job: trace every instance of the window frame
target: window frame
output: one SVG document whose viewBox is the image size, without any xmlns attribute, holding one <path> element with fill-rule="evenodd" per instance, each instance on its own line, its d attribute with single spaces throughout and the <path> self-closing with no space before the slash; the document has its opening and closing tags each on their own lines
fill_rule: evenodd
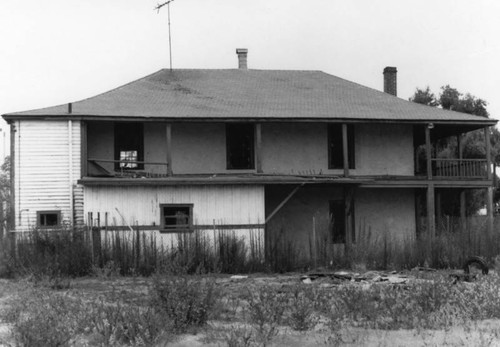
<svg viewBox="0 0 500 347">
<path fill-rule="evenodd" d="M 327 125 L 327 129 L 328 165 L 328 169 L 344 169 L 343 162 L 343 150 L 342 127 L 342 123 L 331 123 Z M 355 169 L 355 133 L 354 124 L 347 124 L 347 134 L 348 156 L 348 169 Z M 334 163 L 335 159 L 334 159 L 334 153 L 338 153 L 339 151 L 341 160 L 340 164 Z M 338 146 L 334 146 L 332 142 L 336 139 L 340 139 L 340 142 L 338 144 L 339 150 L 333 150 Z M 334 128 L 338 127 L 338 129 Z M 337 158 L 336 154 L 335 158 Z"/>
<path fill-rule="evenodd" d="M 193 232 L 193 212 L 194 204 L 190 203 L 182 204 L 175 204 L 165 203 L 160 205 L 160 233 L 170 233 L 189 232 Z M 180 207 L 189 209 L 188 222 L 187 227 L 176 228 L 172 227 L 166 227 L 165 222 L 165 207 L 170 208 L 180 208 Z"/>
<path fill-rule="evenodd" d="M 255 123 L 226 123 L 225 127 L 226 145 L 226 170 L 255 170 L 255 143 L 256 145 L 255 136 Z M 249 161 L 248 166 L 237 166 L 232 160 L 233 154 L 235 150 L 230 148 L 232 147 L 234 148 L 232 141 L 242 137 L 235 135 L 234 128 L 241 127 L 239 134 L 241 134 L 244 127 L 248 127 L 244 132 L 248 131 L 250 136 L 251 144 L 247 146 L 250 152 L 248 156 Z M 232 138 L 234 135 L 234 139 Z"/>
<path fill-rule="evenodd" d="M 115 163 L 114 167 L 115 171 L 125 171 L 144 170 L 144 124 L 140 122 L 114 122 L 114 157 Z M 137 151 L 137 161 L 143 163 L 137 163 L 137 167 L 129 168 L 120 166 L 121 162 L 121 152 L 131 152 L 133 151 Z M 129 148 L 128 144 L 125 144 L 123 138 L 128 136 L 133 136 L 134 138 L 133 142 L 137 143 L 137 148 Z M 139 138 L 135 139 L 136 135 Z M 128 135 L 127 132 L 131 132 Z"/>
<path fill-rule="evenodd" d="M 58 228 L 62 226 L 61 215 L 61 211 L 59 210 L 43 210 L 41 211 L 37 211 L 37 227 L 45 229 Z M 57 223 L 54 225 L 42 225 L 42 218 L 44 215 L 48 215 L 51 214 L 55 214 L 57 217 Z"/>
</svg>

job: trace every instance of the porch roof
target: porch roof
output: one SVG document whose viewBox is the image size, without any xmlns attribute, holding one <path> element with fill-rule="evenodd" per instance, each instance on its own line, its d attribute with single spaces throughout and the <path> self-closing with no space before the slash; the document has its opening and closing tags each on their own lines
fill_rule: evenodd
<svg viewBox="0 0 500 347">
<path fill-rule="evenodd" d="M 268 121 L 292 120 L 299 121 L 368 121 L 457 123 L 484 126 L 495 124 L 496 120 L 431 107 L 410 102 L 383 92 L 318 71 L 242 70 L 238 69 L 218 70 L 172 70 L 164 69 L 150 75 L 99 95 L 73 103 L 70 112 L 68 104 L 2 115 L 7 120 L 29 118 L 52 118 L 131 120 L 210 121 L 232 121 L 245 120 Z"/>
</svg>

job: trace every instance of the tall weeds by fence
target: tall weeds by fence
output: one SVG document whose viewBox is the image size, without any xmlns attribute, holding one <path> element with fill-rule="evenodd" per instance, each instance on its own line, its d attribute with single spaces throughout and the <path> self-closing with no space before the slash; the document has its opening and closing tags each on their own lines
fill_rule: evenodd
<svg viewBox="0 0 500 347">
<path fill-rule="evenodd" d="M 395 241 L 388 232 L 374 232 L 367 222 L 357 226 L 355 241 L 350 245 L 333 245 L 329 240 L 328 228 L 319 224 L 314 239 L 309 238 L 309 245 L 298 244 L 284 228 L 267 234 L 265 238 L 261 232 L 251 231 L 243 238 L 232 231 L 225 230 L 197 231 L 179 234 L 171 238 L 171 244 L 160 243 L 157 233 L 150 231 L 92 231 L 88 229 L 74 230 L 37 230 L 27 233 L 8 233 L 2 236 L 0 242 L 0 276 L 26 275 L 49 276 L 82 276 L 95 274 L 108 275 L 150 275 L 156 272 L 173 273 L 231 273 L 307 271 L 318 267 L 334 269 L 342 268 L 391 269 L 411 268 L 417 266 L 428 266 L 438 268 L 460 268 L 468 257 L 479 254 L 492 262 L 500 253 L 500 218 L 496 218 L 494 232 L 488 233 L 485 217 L 470 217 L 464 226 L 459 219 L 440 220 L 435 237 L 429 238 L 424 225 L 414 238 Z"/>
</svg>

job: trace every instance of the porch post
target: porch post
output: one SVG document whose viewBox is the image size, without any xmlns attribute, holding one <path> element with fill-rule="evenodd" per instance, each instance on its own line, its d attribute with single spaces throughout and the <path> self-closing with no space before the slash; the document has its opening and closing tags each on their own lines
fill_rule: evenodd
<svg viewBox="0 0 500 347">
<path fill-rule="evenodd" d="M 82 120 L 81 123 L 81 135 L 80 133 L 81 139 L 81 176 L 82 178 L 87 176 L 88 172 L 87 147 L 87 122 Z"/>
<path fill-rule="evenodd" d="M 432 246 L 432 239 L 434 238 L 436 229 L 435 220 L 435 190 L 434 185 L 433 183 L 429 183 L 427 189 L 427 222 L 428 236 L 429 246 Z"/>
<path fill-rule="evenodd" d="M 494 188 L 495 187 L 491 186 L 487 188 L 487 229 L 490 235 L 493 231 L 494 217 L 493 202 Z M 491 150 L 490 133 L 489 127 L 484 128 L 485 146 L 487 166 L 487 179 L 491 181 L 493 176 L 492 173 Z M 493 182 L 490 183 L 493 185 Z"/>
<path fill-rule="evenodd" d="M 488 235 L 491 235 L 493 231 L 494 221 L 494 212 L 493 203 L 494 187 L 488 187 L 487 190 L 487 203 L 486 201 L 487 207 L 487 227 Z"/>
<path fill-rule="evenodd" d="M 173 175 L 172 164 L 172 150 L 171 152 L 172 146 L 172 138 L 171 127 L 171 123 L 167 123 L 166 126 L 166 153 L 167 169 L 167 173 L 168 177 Z"/>
<path fill-rule="evenodd" d="M 343 163 L 344 175 L 345 177 L 349 177 L 349 164 L 348 157 L 349 159 L 348 146 L 348 138 L 347 124 L 343 122 L 342 127 L 342 133 L 343 153 Z"/>
<path fill-rule="evenodd" d="M 466 195 L 465 197 L 466 192 L 465 189 L 462 189 L 460 193 L 460 213 L 461 227 L 464 232 L 466 229 L 466 222 L 467 224 L 466 215 Z"/>
<path fill-rule="evenodd" d="M 432 151 L 430 137 L 430 124 L 425 126 L 425 133 L 426 151 L 426 155 L 427 173 L 427 177 L 430 181 L 432 178 L 432 160 L 431 162 L 432 155 Z"/>
<path fill-rule="evenodd" d="M 261 123 L 257 123 L 255 126 L 255 132 L 256 144 L 255 148 L 256 152 L 256 169 L 257 173 L 261 173 L 263 172 L 262 167 L 262 144 L 261 127 Z"/>
<path fill-rule="evenodd" d="M 492 180 L 492 170 L 491 165 L 492 167 L 491 158 L 491 151 L 490 132 L 489 127 L 486 127 L 485 129 L 484 127 L 485 147 L 486 156 L 487 164 L 487 176 L 488 180 Z"/>
<path fill-rule="evenodd" d="M 442 218 L 442 214 L 441 195 L 441 191 L 439 190 L 435 190 L 435 199 L 436 197 L 435 204 L 435 210 L 437 226 L 441 226 Z"/>
</svg>

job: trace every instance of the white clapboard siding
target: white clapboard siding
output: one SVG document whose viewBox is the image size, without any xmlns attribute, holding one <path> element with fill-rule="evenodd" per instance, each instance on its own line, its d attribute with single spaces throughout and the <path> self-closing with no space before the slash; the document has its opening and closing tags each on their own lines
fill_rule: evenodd
<svg viewBox="0 0 500 347">
<path fill-rule="evenodd" d="M 132 186 L 128 187 L 120 186 L 95 186 L 85 187 L 84 196 L 84 202 L 85 219 L 87 223 L 88 213 L 92 212 L 94 219 L 99 212 L 102 226 L 106 213 L 109 225 L 113 225 L 114 221 L 119 225 L 160 225 L 160 204 L 193 204 L 193 220 L 195 224 L 200 225 L 224 224 L 240 225 L 253 224 L 263 224 L 265 219 L 264 202 L 264 186 L 212 185 L 213 186 L 166 186 L 142 187 Z M 125 221 L 123 221 L 116 209 L 124 216 Z"/>
<path fill-rule="evenodd" d="M 57 121 L 39 120 L 23 120 L 15 122 L 15 152 L 14 156 L 15 174 L 15 211 L 16 231 L 22 231 L 31 229 L 36 225 L 37 211 L 49 211 L 56 210 L 61 211 L 62 220 L 67 223 L 72 221 L 72 209 L 75 200 L 71 194 L 77 181 L 80 177 L 81 133 L 79 121 L 71 121 L 71 134 L 70 133 L 70 122 L 66 120 Z"/>
</svg>

